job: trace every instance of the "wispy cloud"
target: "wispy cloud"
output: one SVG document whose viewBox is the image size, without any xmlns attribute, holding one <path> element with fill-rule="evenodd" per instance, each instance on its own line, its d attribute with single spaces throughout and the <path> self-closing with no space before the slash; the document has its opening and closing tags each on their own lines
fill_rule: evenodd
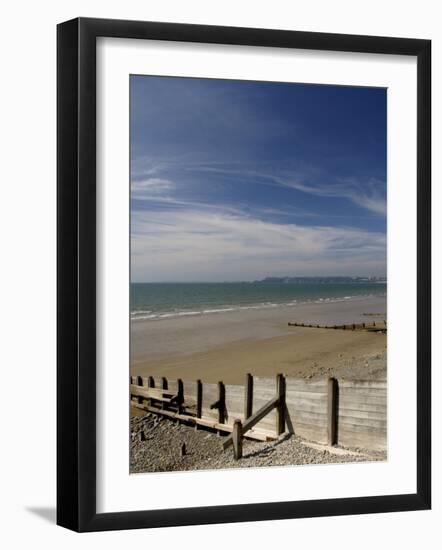
<svg viewBox="0 0 442 550">
<path fill-rule="evenodd" d="M 178 211 L 151 211 L 147 217 L 141 212 L 135 212 L 132 217 L 132 280 L 188 281 L 197 279 L 202 280 L 248 280 L 269 275 L 283 275 L 346 274 L 383 273 L 385 262 L 385 234 L 352 229 L 321 226 L 306 227 L 293 224 L 281 224 L 266 222 L 255 218 L 236 215 L 218 210 L 202 211 L 195 208 Z"/>
<path fill-rule="evenodd" d="M 376 215 L 386 216 L 386 198 L 382 190 L 385 190 L 385 183 L 375 178 L 371 178 L 363 180 L 351 179 L 335 179 L 329 182 L 326 175 L 320 174 L 315 176 L 316 181 L 312 181 L 311 177 L 304 179 L 302 175 L 286 173 L 282 175 L 274 174 L 269 172 L 219 166 L 207 164 L 201 164 L 197 166 L 187 167 L 188 170 L 194 170 L 203 172 L 223 174 L 227 177 L 237 177 L 241 182 L 241 178 L 252 181 L 258 184 L 274 185 L 292 189 L 308 194 L 320 197 L 329 197 L 346 199 Z"/>
<path fill-rule="evenodd" d="M 284 186 L 296 189 L 305 193 L 322 197 L 334 197 L 343 198 L 351 201 L 355 204 L 376 214 L 386 216 L 386 199 L 380 191 L 379 186 L 385 188 L 385 183 L 372 178 L 364 182 L 358 181 L 354 179 L 349 181 L 338 180 L 337 182 L 319 183 L 317 182 L 305 183 L 293 177 L 284 177 L 269 175 L 268 178 Z"/>
<path fill-rule="evenodd" d="M 133 196 L 143 195 L 147 192 L 149 194 L 164 194 L 165 192 L 169 192 L 175 189 L 175 184 L 171 181 L 166 179 L 156 178 L 147 178 L 149 179 L 137 180 L 133 181 L 131 185 L 131 191 Z"/>
</svg>

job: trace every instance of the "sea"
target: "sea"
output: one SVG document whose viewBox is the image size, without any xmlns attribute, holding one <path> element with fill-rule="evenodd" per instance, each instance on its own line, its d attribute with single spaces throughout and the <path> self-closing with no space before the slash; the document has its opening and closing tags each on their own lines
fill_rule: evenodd
<svg viewBox="0 0 442 550">
<path fill-rule="evenodd" d="M 386 282 L 315 283 L 277 283 L 255 282 L 240 282 L 238 283 L 131 283 L 130 296 L 131 319 L 135 321 L 140 320 L 155 320 L 197 315 L 210 315 L 241 310 L 275 308 L 282 306 L 295 306 L 305 303 L 337 302 L 365 296 L 386 296 Z"/>
</svg>

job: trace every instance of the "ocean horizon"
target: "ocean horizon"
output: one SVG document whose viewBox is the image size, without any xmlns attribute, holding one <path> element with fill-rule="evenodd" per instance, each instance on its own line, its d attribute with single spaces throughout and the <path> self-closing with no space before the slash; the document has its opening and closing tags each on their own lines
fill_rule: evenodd
<svg viewBox="0 0 442 550">
<path fill-rule="evenodd" d="M 196 315 L 207 315 L 238 310 L 276 308 L 282 306 L 294 306 L 305 303 L 338 302 L 358 297 L 377 296 L 385 296 L 387 287 L 385 282 L 302 283 L 230 282 L 198 282 L 180 283 L 130 283 L 130 308 L 132 320 L 154 320 Z"/>
</svg>

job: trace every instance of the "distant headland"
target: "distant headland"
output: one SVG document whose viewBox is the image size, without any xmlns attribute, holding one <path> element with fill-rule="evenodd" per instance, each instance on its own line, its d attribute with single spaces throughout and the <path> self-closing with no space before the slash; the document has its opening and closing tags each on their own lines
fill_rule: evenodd
<svg viewBox="0 0 442 550">
<path fill-rule="evenodd" d="M 358 277 L 344 276 L 320 276 L 300 277 L 286 276 L 284 277 L 265 277 L 264 279 L 253 281 L 256 283 L 277 283 L 300 284 L 311 283 L 318 284 L 363 283 L 386 283 L 388 278 L 375 276 L 368 277 L 356 276 Z"/>
</svg>

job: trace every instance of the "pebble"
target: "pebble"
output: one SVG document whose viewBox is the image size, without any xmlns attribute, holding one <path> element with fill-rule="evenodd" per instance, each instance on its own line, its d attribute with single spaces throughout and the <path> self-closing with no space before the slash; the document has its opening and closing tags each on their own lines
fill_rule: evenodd
<svg viewBox="0 0 442 550">
<path fill-rule="evenodd" d="M 195 431 L 194 427 L 180 424 L 178 428 L 181 432 L 180 441 L 177 446 L 175 424 L 167 419 L 158 420 L 147 415 L 139 420 L 131 419 L 131 435 L 143 431 L 146 440 L 141 442 L 139 437 L 132 437 L 130 445 L 130 473 L 196 470 L 201 469 L 242 468 L 250 467 L 334 463 L 367 461 L 367 455 L 356 456 L 352 455 L 334 455 L 325 450 L 317 450 L 303 445 L 300 437 L 288 434 L 273 442 L 257 442 L 244 439 L 243 448 L 243 458 L 235 462 L 232 449 L 222 450 L 222 439 L 216 433 L 201 429 Z M 368 460 L 385 460 L 385 453 L 371 453 Z M 186 456 L 181 456 L 181 446 L 184 441 L 186 446 Z"/>
</svg>

